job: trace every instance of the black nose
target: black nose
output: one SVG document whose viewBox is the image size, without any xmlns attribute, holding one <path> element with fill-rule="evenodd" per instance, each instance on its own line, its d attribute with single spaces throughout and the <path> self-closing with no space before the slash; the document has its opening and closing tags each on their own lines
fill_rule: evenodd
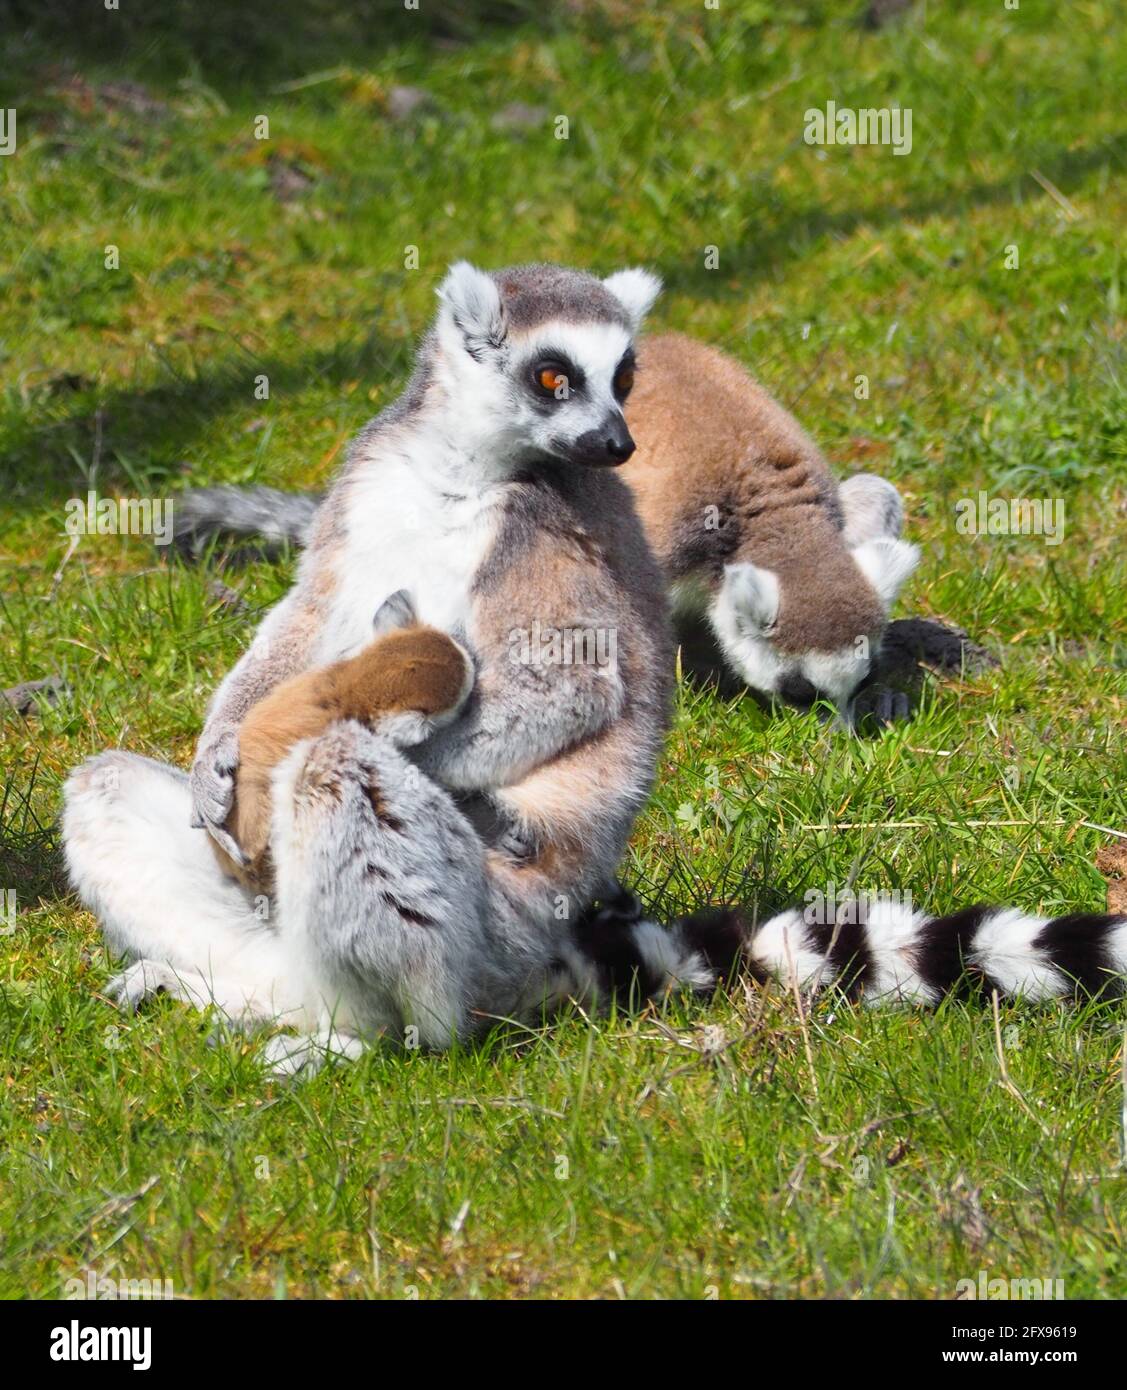
<svg viewBox="0 0 1127 1390">
<path fill-rule="evenodd" d="M 567 453 L 573 462 L 590 466 L 618 466 L 627 460 L 633 453 L 636 447 L 623 418 L 619 416 L 607 418 L 599 428 L 585 432 L 568 448 Z"/>
<path fill-rule="evenodd" d="M 621 428 L 612 432 L 606 440 L 606 450 L 611 459 L 618 463 L 624 462 L 632 456 L 636 448 L 635 443 L 624 423 Z"/>
<path fill-rule="evenodd" d="M 778 686 L 778 695 L 787 703 L 802 708 L 810 708 L 820 697 L 820 693 L 812 683 L 800 674 L 794 673 L 786 675 Z"/>
</svg>

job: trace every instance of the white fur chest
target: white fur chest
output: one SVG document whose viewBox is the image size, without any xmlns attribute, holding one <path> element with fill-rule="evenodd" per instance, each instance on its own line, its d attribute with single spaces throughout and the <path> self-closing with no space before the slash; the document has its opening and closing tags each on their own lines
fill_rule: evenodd
<svg viewBox="0 0 1127 1390">
<path fill-rule="evenodd" d="M 395 459 L 359 479 L 349 504 L 344 543 L 333 560 L 338 580 L 327 621 L 318 640 L 314 660 L 317 664 L 352 655 L 370 640 L 372 619 L 383 601 L 399 589 L 408 590 L 421 621 L 448 632 L 466 628 L 469 620 L 470 590 L 475 575 L 492 547 L 501 513 L 501 493 L 496 490 L 462 497 L 442 489 Z"/>
</svg>

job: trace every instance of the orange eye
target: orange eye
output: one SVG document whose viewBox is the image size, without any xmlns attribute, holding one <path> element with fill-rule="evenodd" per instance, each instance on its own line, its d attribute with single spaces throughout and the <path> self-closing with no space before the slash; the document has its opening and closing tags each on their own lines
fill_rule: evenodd
<svg viewBox="0 0 1127 1390">
<path fill-rule="evenodd" d="M 556 366 L 545 366 L 538 369 L 537 380 L 542 389 L 553 394 L 562 386 L 566 386 L 567 379 Z"/>
<path fill-rule="evenodd" d="M 627 395 L 633 387 L 635 374 L 633 366 L 625 366 L 619 370 L 614 382 L 616 392 L 621 396 Z"/>
</svg>

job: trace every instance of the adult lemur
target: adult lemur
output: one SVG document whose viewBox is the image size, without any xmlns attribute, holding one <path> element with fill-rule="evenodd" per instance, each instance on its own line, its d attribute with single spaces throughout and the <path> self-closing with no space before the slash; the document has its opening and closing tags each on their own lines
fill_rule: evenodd
<svg viewBox="0 0 1127 1390">
<path fill-rule="evenodd" d="M 631 383 L 634 335 L 659 286 L 643 271 L 624 271 L 606 280 L 542 265 L 487 274 L 461 263 L 442 282 L 440 310 L 404 396 L 361 433 L 317 518 L 294 585 L 214 697 L 190 779 L 174 768 L 116 750 L 78 768 L 67 782 L 64 833 L 68 866 L 83 901 L 101 918 L 108 941 L 136 959 L 110 989 L 128 1007 L 160 988 L 244 1022 L 282 1020 L 310 1041 L 274 1040 L 278 1065 L 293 1069 L 331 1050 L 353 1056 L 369 1037 L 412 1029 L 422 1043 L 441 1047 L 501 1016 L 533 1016 L 553 997 L 590 994 L 634 980 L 648 993 L 677 981 L 704 990 L 739 959 L 749 970 L 863 990 L 870 997 L 936 998 L 969 970 L 1006 991 L 1044 995 L 1100 986 L 1127 967 L 1127 921 L 1097 916 L 1045 921 L 985 908 L 938 920 L 883 905 L 862 925 L 810 926 L 793 910 L 752 931 L 733 911 L 689 918 L 667 930 L 645 920 L 611 885 L 633 821 L 651 786 L 668 716 L 670 652 L 662 581 L 624 483 L 613 471 L 634 449 L 621 408 Z M 272 911 L 215 863 L 209 833 L 238 862 L 245 857 L 229 833 L 241 731 L 249 713 L 290 678 L 372 655 L 373 616 L 386 643 L 388 606 L 414 631 L 432 629 L 451 664 L 431 697 L 410 680 L 392 682 L 366 718 L 348 692 L 347 669 L 289 687 L 276 717 L 299 734 L 269 775 Z M 601 660 L 586 634 L 614 634 Z M 289 698 L 309 700 L 308 724 L 286 705 Z M 545 633 L 579 639 L 543 645 Z"/>
<path fill-rule="evenodd" d="M 825 698 L 846 715 L 851 697 L 871 670 L 893 600 L 918 559 L 916 549 L 899 539 L 903 510 L 895 487 L 874 475 L 858 474 L 838 486 L 816 446 L 795 420 L 731 356 L 680 334 L 645 336 L 638 344 L 637 382 L 626 407 L 626 421 L 638 448 L 620 472 L 632 491 L 649 545 L 659 559 L 672 593 L 678 624 L 694 651 L 706 653 L 699 640 L 705 623 L 714 636 L 727 669 L 756 691 L 803 707 Z M 177 499 L 174 526 L 180 547 L 194 552 L 213 534 L 232 534 L 305 543 L 320 498 L 271 488 L 192 489 Z"/>
<path fill-rule="evenodd" d="M 191 776 L 121 751 L 105 754 L 77 770 L 68 782 L 64 829 L 70 873 L 112 942 L 138 959 L 112 988 L 129 1003 L 160 986 L 196 1001 L 213 998 L 231 1016 L 286 1019 L 310 1034 L 335 1029 L 340 1049 L 384 1029 L 414 1028 L 422 1042 L 441 1046 L 491 1017 L 537 1009 L 557 975 L 570 990 L 571 937 L 582 909 L 611 884 L 634 819 L 650 788 L 667 720 L 671 662 L 661 578 L 615 466 L 634 449 L 623 416 L 635 331 L 659 286 L 645 272 L 625 271 L 606 280 L 543 265 L 486 274 L 464 263 L 454 266 L 440 288 L 441 307 L 404 396 L 362 432 L 318 516 L 295 583 L 214 697 Z M 243 855 L 225 827 L 233 796 L 240 727 L 251 709 L 289 677 L 358 655 L 370 640 L 374 613 L 403 590 L 419 622 L 455 637 L 472 655 L 473 685 L 464 704 L 442 726 L 416 711 L 370 727 L 349 717 L 295 746 L 271 775 L 273 907 L 267 924 L 242 886 L 220 873 L 206 839 L 208 831 L 237 862 Z"/>
</svg>

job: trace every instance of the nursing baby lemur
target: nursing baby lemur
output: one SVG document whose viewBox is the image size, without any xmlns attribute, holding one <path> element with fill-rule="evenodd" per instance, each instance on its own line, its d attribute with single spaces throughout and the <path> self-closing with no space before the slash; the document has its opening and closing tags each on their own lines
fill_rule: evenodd
<svg viewBox="0 0 1127 1390">
<path fill-rule="evenodd" d="M 274 771 L 299 742 L 323 735 L 335 721 L 352 720 L 378 730 L 395 724 L 401 733 L 413 724 L 413 733 L 420 739 L 455 716 L 472 687 L 473 665 L 466 650 L 444 633 L 418 623 L 406 592 L 399 592 L 383 603 L 373 624 L 373 640 L 352 657 L 290 677 L 251 707 L 238 729 L 238 753 L 233 800 L 224 827 L 238 845 L 242 856 L 237 860 L 215 839 L 210 840 L 212 849 L 223 871 L 256 891 L 272 885 L 269 845 L 272 812 L 271 787 Z"/>
<path fill-rule="evenodd" d="M 893 600 L 917 561 L 916 548 L 899 539 L 903 507 L 893 485 L 873 475 L 855 475 L 839 485 L 813 442 L 790 413 L 769 395 L 732 356 L 681 334 L 643 336 L 637 346 L 636 378 L 624 411 L 637 448 L 621 469 L 673 597 L 680 634 L 714 666 L 711 644 L 692 643 L 694 627 L 712 632 L 726 668 L 753 690 L 802 707 L 823 699 L 847 714 L 851 698 L 873 668 Z M 176 500 L 175 529 L 180 546 L 192 551 L 217 533 L 305 543 L 320 498 L 265 488 L 192 489 Z"/>
<path fill-rule="evenodd" d="M 635 447 L 622 410 L 632 379 L 634 334 L 658 287 L 653 277 L 631 270 L 605 279 L 545 265 L 486 274 L 461 263 L 443 280 L 440 309 L 404 395 L 360 434 L 316 518 L 295 582 L 214 697 L 191 774 L 127 752 L 109 751 L 79 767 L 67 781 L 63 839 L 72 880 L 111 944 L 135 959 L 109 989 L 128 1008 L 160 988 L 238 1021 L 291 1023 L 303 1037 L 273 1040 L 268 1053 L 283 1071 L 314 1064 L 327 1052 L 354 1056 L 368 1039 L 387 1034 L 437 1047 L 479 1031 L 497 1017 L 531 1017 L 560 996 L 588 997 L 631 982 L 647 995 L 676 983 L 707 990 L 736 962 L 754 975 L 838 986 L 871 999 L 934 1001 L 967 977 L 1003 991 L 1040 997 L 1103 988 L 1127 970 L 1127 919 L 1083 916 L 1048 921 L 1013 911 L 977 907 L 939 920 L 883 903 L 864 922 L 812 923 L 796 908 L 754 928 L 735 911 L 696 915 L 662 930 L 616 889 L 614 876 L 635 817 L 650 790 L 669 714 L 671 650 L 662 578 L 617 467 Z M 430 629 L 442 678 L 428 699 L 420 665 L 371 701 L 373 615 L 409 607 L 402 655 Z M 253 751 L 249 803 L 269 804 L 270 894 L 255 893 L 220 870 L 209 837 L 243 869 L 262 871 L 259 829 L 247 862 L 236 796 L 243 744 L 259 720 L 266 745 Z"/>
</svg>

